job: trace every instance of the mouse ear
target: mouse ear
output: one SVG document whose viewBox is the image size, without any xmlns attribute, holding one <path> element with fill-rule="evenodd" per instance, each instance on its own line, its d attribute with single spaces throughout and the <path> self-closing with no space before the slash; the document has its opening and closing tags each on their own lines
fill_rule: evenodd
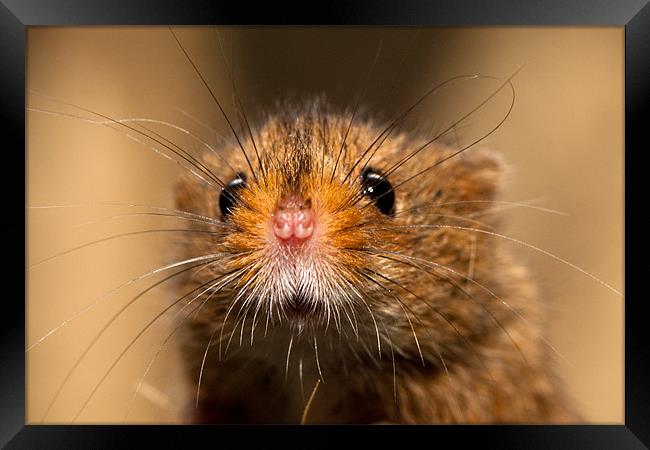
<svg viewBox="0 0 650 450">
<path fill-rule="evenodd" d="M 445 175 L 439 202 L 448 204 L 453 209 L 465 212 L 483 210 L 491 207 L 490 201 L 496 199 L 499 195 L 504 183 L 505 173 L 507 172 L 506 165 L 501 155 L 493 150 L 482 148 L 471 148 L 457 155 L 442 163 L 441 166 L 448 165 L 444 170 Z M 452 150 L 449 156 L 454 155 Z"/>
<path fill-rule="evenodd" d="M 218 209 L 218 194 L 212 194 L 217 189 L 205 189 L 205 183 L 195 176 L 188 174 L 184 174 L 174 187 L 173 193 L 175 209 L 183 211 L 191 212 L 212 217 L 216 216 Z"/>
<path fill-rule="evenodd" d="M 465 195 L 470 199 L 477 199 L 484 198 L 489 200 L 495 198 L 501 189 L 504 179 L 506 169 L 504 160 L 500 153 L 489 149 L 481 148 L 476 149 L 469 149 L 463 154 L 464 158 L 459 163 L 463 166 L 462 169 L 461 177 L 467 178 L 467 183 Z"/>
</svg>

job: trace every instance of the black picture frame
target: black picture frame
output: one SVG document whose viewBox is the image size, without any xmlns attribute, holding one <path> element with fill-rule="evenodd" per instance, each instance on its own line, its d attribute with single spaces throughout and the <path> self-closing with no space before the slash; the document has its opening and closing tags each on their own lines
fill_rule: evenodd
<svg viewBox="0 0 650 450">
<path fill-rule="evenodd" d="M 0 379 L 0 444 L 9 448 L 123 448 L 144 441 L 148 446 L 188 447 L 193 440 L 223 444 L 232 438 L 239 446 L 254 435 L 249 430 L 278 436 L 278 445 L 289 442 L 316 443 L 313 433 L 321 434 L 334 444 L 335 435 L 349 439 L 351 432 L 364 434 L 363 438 L 399 439 L 402 433 L 417 433 L 411 445 L 416 442 L 491 445 L 501 448 L 646 448 L 650 443 L 650 352 L 643 280 L 648 268 L 647 259 L 640 256 L 650 250 L 646 218 L 642 218 L 645 198 L 643 166 L 639 161 L 647 149 L 647 114 L 650 101 L 650 5 L 647 0 L 547 0 L 543 2 L 508 0 L 482 2 L 467 0 L 429 2 L 412 0 L 389 1 L 323 2 L 315 7 L 269 2 L 253 7 L 247 2 L 182 1 L 110 0 L 3 0 L 0 4 L 0 81 L 4 171 L 2 178 L 4 243 L 18 243 L 17 236 L 25 232 L 25 196 L 20 196 L 16 188 L 21 165 L 26 163 L 20 156 L 25 147 L 25 60 L 26 26 L 38 25 L 261 24 L 443 26 L 518 25 L 625 26 L 625 205 L 625 234 L 630 245 L 625 247 L 625 425 L 527 426 L 320 427 L 316 426 L 298 427 L 116 426 L 25 425 L 25 309 L 19 295 L 21 279 L 26 288 L 24 266 L 25 250 L 5 255 L 4 284 L 6 294 L 2 300 Z"/>
</svg>

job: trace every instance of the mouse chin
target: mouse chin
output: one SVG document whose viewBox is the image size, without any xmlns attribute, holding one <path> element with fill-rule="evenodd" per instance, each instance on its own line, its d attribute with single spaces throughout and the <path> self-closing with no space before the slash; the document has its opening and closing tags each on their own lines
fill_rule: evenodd
<svg viewBox="0 0 650 450">
<path fill-rule="evenodd" d="M 257 301 L 261 303 L 260 307 L 270 313 L 272 318 L 280 319 L 282 326 L 287 325 L 291 328 L 297 329 L 312 328 L 326 328 L 334 319 L 339 320 L 351 306 L 350 301 L 342 290 L 338 274 L 334 270 L 326 259 L 313 252 L 274 252 L 266 255 L 265 263 L 252 289 L 256 294 Z"/>
<path fill-rule="evenodd" d="M 308 329 L 314 331 L 327 329 L 336 320 L 340 320 L 340 315 L 345 313 L 337 306 L 335 296 L 329 297 L 327 293 L 322 292 L 319 294 L 308 289 L 297 286 L 293 292 L 287 293 L 281 301 L 281 309 L 282 321 L 281 326 L 286 326 L 290 329 L 299 333 Z"/>
<path fill-rule="evenodd" d="M 289 325 L 301 329 L 307 326 L 312 327 L 317 327 L 326 323 L 327 308 L 324 302 L 316 300 L 305 294 L 295 294 L 288 298 L 285 303 L 284 309 Z"/>
</svg>

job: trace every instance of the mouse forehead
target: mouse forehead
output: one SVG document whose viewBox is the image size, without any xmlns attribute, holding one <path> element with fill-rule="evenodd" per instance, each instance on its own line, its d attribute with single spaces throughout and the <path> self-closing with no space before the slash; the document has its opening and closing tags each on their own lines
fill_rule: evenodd
<svg viewBox="0 0 650 450">
<path fill-rule="evenodd" d="M 365 169 L 370 168 L 379 173 L 386 173 L 410 148 L 403 133 L 386 131 L 385 127 L 348 114 L 315 113 L 309 112 L 292 114 L 287 113 L 270 116 L 253 134 L 253 139 L 247 135 L 240 136 L 242 145 L 235 143 L 228 145 L 220 163 L 219 175 L 226 184 L 243 173 L 247 177 L 264 179 L 273 192 L 278 195 L 316 190 L 337 184 L 345 184 L 350 190 L 360 187 L 359 178 Z"/>
<path fill-rule="evenodd" d="M 384 133 L 373 124 L 359 120 L 352 120 L 349 115 L 326 114 L 316 116 L 307 114 L 295 116 L 292 120 L 284 120 L 278 117 L 269 120 L 260 130 L 259 137 L 263 165 L 283 173 L 288 184 L 298 183 L 306 178 L 317 176 L 330 179 L 343 178 L 360 174 L 372 155 L 371 165 L 377 169 L 387 168 L 390 162 L 394 160 L 403 140 L 401 135 Z"/>
</svg>

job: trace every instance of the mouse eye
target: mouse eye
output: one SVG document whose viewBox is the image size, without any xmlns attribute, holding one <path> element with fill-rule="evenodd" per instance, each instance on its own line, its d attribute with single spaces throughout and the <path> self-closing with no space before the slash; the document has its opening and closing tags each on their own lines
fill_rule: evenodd
<svg viewBox="0 0 650 450">
<path fill-rule="evenodd" d="M 222 189 L 219 200 L 219 205 L 222 216 L 225 218 L 230 215 L 234 207 L 238 200 L 240 191 L 246 187 L 246 176 L 240 172 L 233 180 L 228 183 L 226 187 Z"/>
<path fill-rule="evenodd" d="M 388 180 L 381 174 L 370 168 L 366 168 L 361 175 L 362 193 L 372 199 L 378 209 L 385 215 L 393 215 L 394 212 L 395 196 L 392 186 Z"/>
</svg>

